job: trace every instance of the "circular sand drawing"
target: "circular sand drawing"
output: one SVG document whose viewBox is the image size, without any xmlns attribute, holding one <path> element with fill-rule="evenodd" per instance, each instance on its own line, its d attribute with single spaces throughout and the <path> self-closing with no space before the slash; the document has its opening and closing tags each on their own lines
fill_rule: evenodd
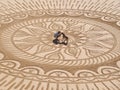
<svg viewBox="0 0 120 90">
<path fill-rule="evenodd" d="M 113 35 L 109 33 L 109 32 L 98 26 L 94 25 L 84 22 L 79 22 L 73 19 L 73 22 L 72 19 L 64 20 L 63 18 L 58 18 L 61 20 L 59 21 L 53 21 L 51 18 L 51 21 L 45 21 L 44 23 L 40 22 L 30 25 L 24 26 L 26 27 L 21 28 L 14 33 L 12 38 L 14 43 L 16 47 L 25 52 L 32 55 L 49 59 L 70 60 L 74 60 L 72 61 L 83 59 L 85 59 L 98 56 L 103 54 L 109 51 L 113 48 L 114 44 L 114 39 Z M 53 44 L 53 34 L 57 31 L 62 31 L 67 35 L 69 39 L 69 43 L 67 46 L 61 45 L 58 46 Z M 71 22 L 69 21 L 71 20 Z"/>
<path fill-rule="evenodd" d="M 0 90 L 120 90 L 120 0 L 1 0 L 0 3 Z M 68 38 L 68 45 L 58 44 L 57 45 L 53 43 L 54 37 L 54 33 L 58 31 L 63 32 Z"/>
<path fill-rule="evenodd" d="M 14 25 L 10 27 L 6 30 L 3 33 L 3 43 L 6 48 L 12 53 L 18 57 L 24 59 L 26 59 L 33 62 L 48 64 L 62 65 L 69 66 L 89 65 L 94 64 L 98 64 L 115 58 L 117 54 L 119 48 L 115 48 L 117 43 L 116 39 L 115 34 L 111 29 L 116 29 L 114 28 L 110 28 L 110 26 L 109 25 L 105 25 L 101 23 L 93 21 L 81 19 L 67 18 L 48 18 L 46 19 L 37 19 L 25 21 Z M 61 31 L 65 33 L 68 37 L 69 39 L 68 44 L 67 46 L 63 45 L 56 45 L 52 42 L 54 38 L 53 36 L 56 31 Z M 102 26 L 98 25 L 100 24 L 104 25 Z M 112 53 L 117 53 L 115 54 Z"/>
</svg>

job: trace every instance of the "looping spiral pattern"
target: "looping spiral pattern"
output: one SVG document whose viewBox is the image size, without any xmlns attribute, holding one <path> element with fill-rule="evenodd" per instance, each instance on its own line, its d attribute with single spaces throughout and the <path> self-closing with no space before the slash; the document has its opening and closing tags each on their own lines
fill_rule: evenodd
<svg viewBox="0 0 120 90">
<path fill-rule="evenodd" d="M 97 12 L 91 12 L 93 11 L 84 13 L 84 16 L 91 18 L 100 18 L 102 15 L 101 14 Z"/>
<path fill-rule="evenodd" d="M 65 14 L 65 15 L 72 16 L 79 16 L 84 15 L 85 17 L 94 18 L 101 18 L 101 20 L 109 22 L 119 22 L 118 16 L 117 15 L 115 19 L 114 16 L 115 15 L 110 14 L 106 14 L 101 12 L 97 12 L 96 10 L 96 12 L 85 10 L 87 11 L 83 10 L 85 11 L 81 10 L 74 10 L 74 12 L 70 10 L 45 10 L 47 11 L 41 10 L 28 10 L 30 11 L 16 12 L 6 16 L 4 15 L 1 16 L 0 23 L 3 24 L 9 23 L 13 21 L 15 19 L 24 19 L 28 17 L 29 16 L 40 17 L 46 15 L 50 15 L 57 16 Z"/>
<path fill-rule="evenodd" d="M 6 60 L 1 60 L 0 63 L 4 66 L 6 66 L 10 68 L 18 69 L 20 67 L 20 63 L 16 61 Z"/>
<path fill-rule="evenodd" d="M 40 73 L 40 75 L 44 74 L 44 70 L 40 68 L 33 66 L 29 66 L 27 67 L 21 68 L 20 70 L 27 73 L 39 75 Z"/>
<path fill-rule="evenodd" d="M 33 67 L 31 66 L 30 68 L 30 66 L 22 68 L 19 69 L 20 63 L 16 61 L 10 60 L 2 60 L 4 61 L 0 61 L 0 71 L 4 72 L 9 73 L 12 75 L 16 75 L 18 77 L 22 77 L 30 79 L 38 80 L 47 81 L 45 80 L 49 81 L 49 79 L 52 83 L 52 81 L 59 82 L 57 81 L 62 82 L 67 82 L 69 83 L 73 81 L 76 83 L 81 82 L 81 81 L 85 83 L 87 83 L 91 82 L 91 80 L 94 82 L 99 81 L 112 79 L 117 78 L 120 76 L 120 68 L 118 68 L 107 66 L 100 67 L 98 70 L 98 73 L 92 72 L 94 71 L 84 70 L 80 70 L 74 73 L 76 74 L 72 75 L 71 73 L 64 70 L 54 70 L 48 71 L 46 74 L 43 69 L 37 67 Z M 116 63 L 119 64 L 119 63 L 120 62 Z M 1 69 L 5 68 L 4 69 L 4 70 Z"/>
<path fill-rule="evenodd" d="M 80 10 L 82 11 L 75 10 L 77 11 L 73 10 L 75 11 L 70 10 L 72 11 L 66 11 L 65 14 L 71 16 L 80 16 L 84 14 L 84 11 Z"/>
<path fill-rule="evenodd" d="M 12 14 L 13 19 L 24 19 L 28 17 L 28 14 L 23 12 L 19 12 L 21 13 L 16 13 Z"/>
<path fill-rule="evenodd" d="M 11 23 L 13 20 L 14 19 L 7 15 L 2 15 L 0 18 L 0 23 L 3 24 Z"/>
<path fill-rule="evenodd" d="M 46 11 L 46 14 L 50 15 L 57 16 L 64 14 L 64 12 L 60 10 L 50 10 Z"/>
<path fill-rule="evenodd" d="M 112 0 L 67 0 L 67 2 L 64 0 L 19 0 L 24 2 L 20 3 L 18 0 L 14 0 L 16 1 L 12 3 L 8 1 L 8 5 L 0 3 L 0 38 L 1 47 L 0 45 L 0 90 L 120 90 L 120 63 L 119 59 L 120 53 L 120 32 L 118 28 L 120 25 L 120 17 L 119 8 L 119 4 Z M 53 34 L 57 31 L 61 31 L 65 33 L 69 38 L 69 42 L 67 46 L 61 45 L 55 45 L 51 42 L 54 39 Z M 116 64 L 114 67 L 110 66 L 114 61 Z M 2 49 L 5 54 L 1 53 Z M 24 64 L 24 62 L 28 62 L 28 64 Z M 109 25 L 105 23 L 110 22 Z M 112 24 L 114 27 L 110 25 Z M 10 52 L 10 56 L 8 55 Z"/>
<path fill-rule="evenodd" d="M 105 62 L 105 61 L 114 59 L 115 57 L 119 55 L 119 49 L 115 48 L 116 46 L 117 48 L 115 40 L 120 36 L 114 36 L 112 31 L 107 28 L 109 27 L 104 28 L 96 24 L 99 22 L 95 22 L 91 23 L 88 21 L 83 20 L 85 19 L 79 19 L 79 20 L 71 18 L 49 18 L 47 19 L 43 19 L 31 20 L 16 24 L 11 27 L 3 32 L 2 35 L 2 44 L 3 42 L 5 48 L 18 57 L 22 58 L 23 59 L 28 59 L 29 57 L 29 61 L 37 62 L 38 63 L 42 63 L 47 64 L 45 63 L 56 65 L 75 66 L 97 64 Z M 52 43 L 53 37 L 53 33 L 60 30 L 61 30 L 65 33 L 66 33 L 69 38 L 69 43 L 67 46 L 55 45 Z M 110 33 L 112 32 L 113 34 Z M 7 37 L 5 36 L 8 35 Z"/>
<path fill-rule="evenodd" d="M 33 10 L 35 11 L 31 10 L 33 11 L 27 11 L 27 12 L 29 16 L 40 17 L 46 14 L 45 13 L 43 10 Z"/>
<path fill-rule="evenodd" d="M 104 16 L 100 18 L 104 21 L 111 22 L 116 22 L 118 20 L 116 18 L 108 16 Z"/>
</svg>

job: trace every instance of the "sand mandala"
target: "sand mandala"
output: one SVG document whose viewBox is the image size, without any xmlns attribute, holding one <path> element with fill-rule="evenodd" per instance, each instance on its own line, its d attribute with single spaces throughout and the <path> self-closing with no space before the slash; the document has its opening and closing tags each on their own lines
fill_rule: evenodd
<svg viewBox="0 0 120 90">
<path fill-rule="evenodd" d="M 20 23 L 16 24 L 10 27 L 5 30 L 4 31 L 2 35 L 3 45 L 4 47 L 16 56 L 21 57 L 19 58 L 27 59 L 34 62 L 41 63 L 46 63 L 58 65 L 65 65 L 73 66 L 97 64 L 113 59 L 117 56 L 119 56 L 119 49 L 116 44 L 117 43 L 116 38 L 120 38 L 119 36 L 114 36 L 117 34 L 115 33 L 114 32 L 115 28 L 108 28 L 111 27 L 103 24 L 104 27 L 100 26 L 96 26 L 102 23 L 87 20 L 66 18 L 49 18 L 45 19 L 40 19 L 34 20 L 28 21 L 30 20 Z M 69 43 L 67 46 L 61 45 L 56 45 L 52 42 L 53 38 L 53 33 L 58 30 L 62 30 L 65 34 L 66 33 L 69 38 Z M 116 32 L 117 30 L 119 35 L 120 33 L 117 29 Z"/>
<path fill-rule="evenodd" d="M 0 38 L 0 90 L 120 90 L 120 37 L 120 29 L 119 31 L 120 23 L 120 14 L 119 12 L 120 8 L 119 1 L 109 0 L 101 0 L 97 1 L 91 0 L 66 0 L 68 1 L 60 0 L 29 0 L 25 0 L 7 1 L 5 0 L 0 3 Z M 62 44 L 53 44 L 54 37 L 54 33 L 58 31 L 63 32 L 68 38 L 68 42 L 66 45 Z"/>
</svg>

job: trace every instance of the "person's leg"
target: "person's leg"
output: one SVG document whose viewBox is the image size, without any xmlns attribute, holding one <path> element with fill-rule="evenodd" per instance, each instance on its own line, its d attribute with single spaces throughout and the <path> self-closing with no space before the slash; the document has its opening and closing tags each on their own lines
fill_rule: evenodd
<svg viewBox="0 0 120 90">
<path fill-rule="evenodd" d="M 64 45 L 66 45 L 68 44 L 68 37 L 64 37 L 64 43 L 63 41 Z"/>
<path fill-rule="evenodd" d="M 53 43 L 57 45 L 58 43 L 59 45 L 59 43 L 58 39 L 54 39 L 53 42 Z"/>
</svg>

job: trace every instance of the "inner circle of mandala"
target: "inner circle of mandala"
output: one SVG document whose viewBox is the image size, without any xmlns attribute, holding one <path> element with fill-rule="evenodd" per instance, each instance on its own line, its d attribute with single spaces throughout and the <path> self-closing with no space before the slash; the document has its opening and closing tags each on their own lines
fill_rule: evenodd
<svg viewBox="0 0 120 90">
<path fill-rule="evenodd" d="M 21 58 L 30 60 L 34 62 L 44 63 L 49 64 L 55 64 L 55 63 L 59 65 L 81 65 L 86 62 L 96 63 L 101 60 L 102 61 L 97 63 L 101 63 L 105 61 L 105 59 L 108 60 L 115 58 L 116 57 L 111 57 L 111 51 L 113 50 L 116 43 L 116 41 L 114 35 L 106 29 L 103 28 L 95 24 L 91 24 L 83 21 L 72 18 L 49 18 L 47 19 L 39 19 L 26 21 L 22 23 L 16 24 L 10 27 L 9 29 L 13 31 L 11 33 L 10 35 L 11 39 L 12 39 L 10 43 L 12 44 L 11 51 L 9 52 L 15 53 L 15 55 Z M 67 37 L 70 37 L 68 46 L 60 45 L 54 45 L 52 42 L 53 38 L 54 39 L 53 35 L 55 31 L 59 31 L 57 30 L 61 30 L 69 36 Z M 7 34 L 9 32 L 4 32 L 4 34 Z M 90 64 L 88 63 L 87 63 L 88 65 Z"/>
<path fill-rule="evenodd" d="M 98 56 L 99 55 L 103 54 L 109 51 L 113 48 L 114 42 L 114 38 L 109 32 L 104 30 L 104 29 L 94 25 L 84 22 L 76 22 L 73 21 L 69 22 L 68 20 L 65 20 L 61 21 L 56 21 L 52 22 L 52 21 L 42 23 L 42 22 L 26 26 L 15 32 L 13 36 L 13 41 L 17 48 L 21 49 L 23 51 L 36 56 L 45 57 L 47 58 L 48 57 L 51 59 L 57 59 L 58 56 L 57 55 L 51 58 L 49 55 L 50 54 L 58 53 L 58 55 L 61 54 L 61 56 L 66 57 L 66 59 L 71 58 L 74 60 L 75 59 L 84 59 Z M 52 40 L 54 39 L 53 37 L 53 33 L 60 30 L 62 30 L 69 38 L 69 44 L 66 46 L 61 45 L 57 46 L 53 44 Z M 109 38 L 110 46 L 109 43 L 105 43 L 106 38 L 107 36 Z M 83 55 L 82 55 L 79 53 L 87 53 Z M 98 39 L 102 37 L 104 39 Z M 94 50 L 94 48 L 94 47 L 98 48 Z M 62 50 L 64 47 L 64 53 Z M 101 48 L 102 50 L 102 51 L 100 50 Z M 107 44 L 106 46 L 104 45 Z M 93 50 L 91 50 L 92 48 Z M 65 53 L 66 55 L 64 55 Z M 65 56 L 67 55 L 67 57 Z M 103 36 L 100 36 L 101 35 Z M 97 43 L 98 42 L 100 43 Z M 55 52 L 52 52 L 53 51 Z M 43 54 L 45 55 L 42 55 Z M 71 57 L 72 56 L 74 57 Z"/>
</svg>

